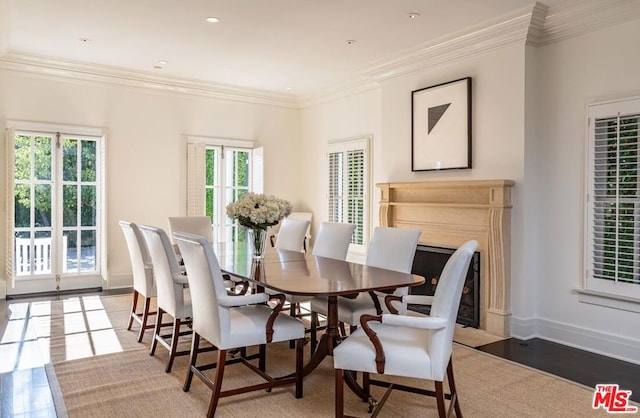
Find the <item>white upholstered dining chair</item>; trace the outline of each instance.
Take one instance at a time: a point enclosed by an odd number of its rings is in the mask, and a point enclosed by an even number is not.
[[[452,352],[453,336],[464,283],[472,256],[478,245],[473,239],[458,248],[445,265],[433,297],[406,295],[402,297],[411,303],[421,303],[425,301],[431,305],[430,316],[415,316],[391,314],[384,314],[380,316],[364,315],[360,320],[361,326],[335,348],[333,354],[335,373],[335,417],[344,417],[344,401],[343,380],[345,371],[363,372],[363,390],[370,395],[370,384],[388,387],[387,391],[376,408],[375,415],[379,412],[391,390],[396,389],[436,397],[439,417],[448,416],[445,406],[445,398],[450,399],[449,410],[454,409],[458,418],[462,415],[455,383],[451,356]],[[435,381],[435,391],[377,381],[370,378],[371,373],[405,377]],[[448,379],[449,395],[444,393],[445,374]]]
[[[318,233],[313,246],[313,250],[312,254],[315,256],[342,260],[346,259],[353,233],[356,226],[349,223],[323,222],[320,226]],[[318,316],[317,312],[312,311],[311,315],[310,340],[312,353],[314,352],[317,344]],[[326,304],[326,298],[323,299]]]
[[[147,248],[146,243],[137,225],[131,222],[121,220],[119,224],[123,232],[129,253],[132,268],[133,280],[133,300],[127,330],[131,330],[132,326],[134,320],[140,324],[140,328],[138,336],[138,342],[142,341],[145,331],[154,327],[154,324],[148,324],[149,316],[155,315],[157,312],[150,312],[151,298],[156,296],[156,288],[153,273],[152,263]],[[144,300],[142,312],[136,312],[139,296]]]
[[[421,232],[417,230],[399,228],[375,227],[369,246],[366,259],[366,265],[410,274],[419,237]],[[339,322],[350,325],[350,331],[355,330],[360,320],[361,315],[366,314],[375,315],[388,311],[384,302],[385,295],[377,292],[355,294],[353,298],[341,297],[338,301],[338,318]],[[311,311],[327,316],[327,299],[319,297],[311,300]],[[405,286],[394,291],[395,295],[400,296],[408,294],[409,289]],[[406,312],[406,302],[401,302],[398,309],[402,315]]]
[[[304,242],[307,229],[309,228],[310,222],[306,220],[288,218],[284,218],[281,222],[280,228],[277,235],[274,246],[278,249],[301,252],[304,252]]]
[[[149,355],[154,355],[158,342],[169,351],[169,359],[165,370],[168,374],[171,370],[175,357],[179,355],[187,355],[189,351],[178,351],[177,347],[180,336],[191,335],[191,330],[181,331],[182,325],[190,326],[192,313],[190,292],[187,286],[188,282],[187,277],[183,275],[177,261],[170,240],[163,229],[141,224],[140,229],[145,239],[153,265],[157,289],[157,313],[153,339]],[[161,333],[163,314],[169,314],[173,319],[172,333],[165,335]]]
[[[207,216],[179,216],[177,217],[168,217],[168,222],[171,235],[172,233],[179,232],[193,234],[206,237],[210,245],[214,243],[212,224],[211,218]]]
[[[223,285],[219,263],[212,249],[202,237],[186,234],[175,233],[174,237],[184,258],[190,288],[192,292],[193,314],[193,338],[190,359],[190,365],[183,389],[188,392],[194,373],[212,390],[207,416],[212,417],[215,413],[219,398],[246,392],[271,388],[295,383],[295,398],[301,398],[303,394],[302,364],[303,360],[304,326],[300,320],[279,313],[284,302],[284,295],[271,295],[260,293],[232,296],[228,295]],[[289,340],[296,340],[295,372],[291,377],[274,379],[266,374],[266,344]],[[266,382],[223,391],[221,387],[226,365],[241,362],[264,378]],[[212,381],[201,372],[211,365],[197,366],[197,356],[199,352],[200,338],[204,338],[218,349],[214,380]],[[246,350],[240,350],[241,358],[226,359],[228,350],[259,345],[258,366],[248,363],[249,358],[245,357]],[[263,303],[275,298],[279,301],[273,310]]]

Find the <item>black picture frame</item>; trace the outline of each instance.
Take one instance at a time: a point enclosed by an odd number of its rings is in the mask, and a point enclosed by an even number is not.
[[[412,171],[433,171],[453,169],[472,169],[471,91],[472,80],[470,76],[412,91],[412,126],[411,167]]]

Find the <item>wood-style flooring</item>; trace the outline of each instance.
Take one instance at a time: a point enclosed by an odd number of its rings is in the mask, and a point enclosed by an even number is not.
[[[13,321],[9,321],[9,306],[14,303],[21,303],[39,300],[58,300],[77,295],[42,296],[25,299],[0,300],[0,417],[57,417],[53,395],[45,369],[47,361],[39,353],[36,338],[26,329],[21,330]],[[632,391],[632,399],[640,403],[640,366],[540,339],[520,340],[513,338],[478,347],[478,350],[541,370],[590,387],[600,383],[616,383],[623,389]],[[129,292],[125,291],[94,293],[90,294],[109,294]]]

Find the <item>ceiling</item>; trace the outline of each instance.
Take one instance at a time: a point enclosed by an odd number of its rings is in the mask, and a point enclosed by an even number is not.
[[[358,76],[376,64],[412,51],[437,39],[495,19],[517,9],[534,6],[531,0],[207,0],[6,0],[0,0],[4,16],[0,22],[5,51],[138,71],[160,76],[169,76],[297,96],[310,93]],[[220,23],[207,23],[205,17],[220,17]],[[420,17],[410,18],[409,13],[418,13]],[[557,3],[561,0],[549,0],[544,4]]]

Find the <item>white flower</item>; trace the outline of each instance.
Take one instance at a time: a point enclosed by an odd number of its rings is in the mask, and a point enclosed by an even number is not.
[[[269,195],[250,193],[246,193],[234,202],[227,205],[227,215],[233,219],[238,219],[239,223],[245,227],[257,229],[265,229],[269,226],[275,225],[282,219],[290,214],[292,209],[291,203],[285,200]]]

